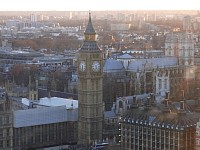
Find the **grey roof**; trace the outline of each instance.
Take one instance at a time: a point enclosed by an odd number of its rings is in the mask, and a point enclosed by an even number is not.
[[[117,117],[116,113],[112,110],[110,111],[105,111],[104,114],[104,118],[116,118]]]
[[[96,41],[84,41],[84,42],[80,50],[81,51],[91,52],[93,51],[97,52],[95,51],[100,51],[100,49]]]
[[[141,121],[144,125],[146,125],[153,122],[155,118],[159,115],[160,111],[159,110],[155,108],[151,109],[145,109],[137,108],[133,108],[135,109],[130,109],[126,112],[125,113],[122,117],[123,122],[133,123],[136,124],[140,124]]]
[[[77,121],[78,119],[78,110],[76,109],[68,109],[67,111],[65,106],[60,106],[58,107],[45,107],[41,108],[24,110],[20,110],[14,111],[14,126],[15,128],[31,126],[46,124],[56,123],[60,122],[73,121]]]
[[[138,103],[139,102],[146,101],[147,97],[151,96],[149,95],[151,94],[143,93],[145,94],[138,95],[134,95],[136,98]],[[119,98],[124,99],[128,102],[126,103],[132,104],[133,102],[133,96],[128,96],[124,97],[120,97],[117,99],[121,99]]]
[[[41,98],[37,104],[39,105],[46,106],[64,106],[62,105],[66,106],[66,109],[70,109],[73,105],[73,109],[74,107],[75,109],[78,108],[78,100],[66,99],[67,98],[53,97],[47,98],[49,97],[43,97],[45,98]]]
[[[181,106],[180,102],[171,102],[173,103],[169,106],[172,106],[169,108],[173,110],[171,111],[178,112],[179,111]],[[193,112],[192,106],[188,104],[189,101],[185,101],[184,106],[185,111],[188,112]],[[190,101],[190,102],[191,102],[192,101]]]
[[[21,50],[14,50],[10,49],[12,50],[0,50],[0,54],[2,58],[3,57],[15,59],[21,58],[22,60],[22,58],[31,60],[35,57],[41,57],[45,55],[38,52],[31,50],[27,51]]]
[[[198,120],[194,117],[193,118],[194,113],[188,113],[183,109],[181,109],[176,113],[169,111],[168,112],[164,111],[158,107],[149,107],[145,106],[147,107],[135,107],[131,109],[128,110],[122,117],[122,121],[123,123],[127,123],[139,125],[149,126],[162,128],[166,128],[174,130],[183,130],[189,127],[195,127]],[[171,110],[169,107],[168,108]],[[193,114],[192,116],[190,115]]]
[[[118,59],[132,59],[134,58],[130,55],[128,54],[124,54],[120,56],[119,55]]]
[[[121,71],[125,69],[122,62],[120,61],[119,61],[112,59],[107,59],[104,64],[103,71],[106,72],[114,72]]]
[[[191,106],[196,106],[198,104],[198,100],[187,100],[185,101],[187,105],[188,104]]]
[[[96,34],[96,33],[93,27],[91,19],[91,13],[89,13],[89,19],[88,24],[85,31],[85,34]]]
[[[13,90],[16,94],[17,92],[20,93],[24,93],[28,92],[28,87],[23,87],[15,85],[17,86],[15,86],[14,84],[13,89]]]
[[[167,128],[172,128],[170,129],[176,128],[176,130],[184,130],[184,129],[192,126],[196,126],[196,122],[195,118],[191,117],[190,118],[187,114],[185,115],[181,115],[173,113],[163,113],[159,115],[158,115],[156,119],[152,122],[156,125],[162,125],[162,127]]]
[[[153,68],[160,67],[164,67],[175,66],[179,63],[178,62],[177,58],[173,57],[166,57],[162,58],[158,58],[144,59],[140,59],[135,61],[131,61],[128,67],[128,70],[133,71],[140,70],[144,69],[144,66]]]
[[[31,102],[35,105],[39,106],[38,107],[38,108],[41,107],[47,107],[62,106],[66,106],[66,109],[77,109],[78,107],[78,100],[67,99],[65,98],[57,97],[53,97],[47,98],[49,97],[43,97],[45,98],[41,98],[37,101],[33,101],[26,98],[22,98],[22,100],[21,100],[23,104],[29,106]]]

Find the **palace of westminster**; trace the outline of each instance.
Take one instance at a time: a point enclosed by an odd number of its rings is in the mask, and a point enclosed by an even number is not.
[[[107,141],[111,138],[122,150],[194,150],[200,148],[200,127],[199,116],[200,104],[199,100],[200,78],[199,66],[200,60],[195,57],[195,52],[198,48],[197,43],[199,37],[191,33],[171,33],[166,36],[164,51],[149,50],[145,50],[140,53],[135,51],[131,52],[127,51],[118,55],[111,55],[110,58],[104,59],[104,53],[100,48],[96,39],[96,33],[92,24],[91,15],[89,13],[89,20],[84,35],[85,39],[77,55],[77,61],[78,83],[77,89],[78,93],[78,101],[74,100],[70,100],[69,107],[61,106],[54,106],[47,105],[41,102],[27,101],[30,108],[22,110],[15,110],[13,107],[14,103],[9,97],[9,87],[6,92],[2,92],[0,102],[0,149],[6,150],[13,149],[39,149],[51,147],[55,149],[68,149],[72,145],[78,149],[78,145],[93,145],[99,141]],[[33,89],[29,94],[38,94]],[[46,101],[49,102],[52,97],[48,97]]]

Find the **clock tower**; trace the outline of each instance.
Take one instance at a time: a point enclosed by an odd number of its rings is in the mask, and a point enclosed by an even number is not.
[[[78,75],[79,79],[78,86],[78,99],[79,103],[78,116],[78,134],[79,144],[90,144],[96,140],[101,140],[102,138],[102,133],[103,111],[102,88],[103,69],[102,60],[102,52],[99,47],[96,40],[96,33],[93,27],[91,19],[91,15],[89,12],[89,19],[88,24],[84,33],[85,39],[81,48],[78,53]]]

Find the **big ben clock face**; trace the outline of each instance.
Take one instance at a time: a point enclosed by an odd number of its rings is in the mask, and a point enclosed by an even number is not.
[[[100,65],[98,61],[94,61],[92,65],[92,69],[94,72],[98,72],[100,69]]]
[[[86,65],[84,61],[81,61],[79,65],[80,72],[81,71],[85,71],[86,67]]]

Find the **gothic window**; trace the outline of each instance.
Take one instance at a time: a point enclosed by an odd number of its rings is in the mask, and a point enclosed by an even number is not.
[[[3,148],[3,141],[1,139],[0,144],[0,148]]]
[[[0,126],[4,125],[3,124],[3,117],[0,117]]]
[[[9,122],[9,116],[5,116],[4,121],[5,124],[9,124],[10,120]]]
[[[166,72],[165,76],[168,76],[168,70],[166,70]]]
[[[188,61],[189,66],[191,64],[192,60],[190,58]]]
[[[121,101],[119,101],[119,108],[123,108],[123,102]]]
[[[185,56],[185,47],[183,45],[182,50],[182,56]]]
[[[4,138],[3,137],[3,129],[1,129],[0,132],[0,139]]]
[[[188,50],[188,56],[191,56],[191,49],[189,45]]]
[[[146,83],[151,83],[153,78],[152,73],[153,72],[146,72]]]
[[[181,70],[181,76],[182,74],[182,77],[184,72],[182,68]]]
[[[182,60],[182,65],[184,65],[184,60]]]
[[[11,136],[10,135],[10,131],[9,127],[6,131],[7,137]]]
[[[10,142],[12,141],[8,140],[6,142],[6,146],[9,147],[10,147]]]
[[[167,79],[165,79],[164,82],[164,89],[167,89]]]
[[[4,111],[4,106],[3,108],[4,104],[0,104],[0,111]]]
[[[159,87],[157,88],[161,89],[162,87],[162,81],[163,80],[159,79],[158,80]]]

